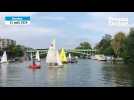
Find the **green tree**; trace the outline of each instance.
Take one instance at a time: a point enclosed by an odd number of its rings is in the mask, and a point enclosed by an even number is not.
[[[9,45],[7,48],[3,49],[3,51],[6,50],[9,57],[9,58],[22,57],[24,54],[24,49],[19,45]]]
[[[115,57],[118,57],[122,55],[123,50],[126,38],[125,34],[122,32],[117,33],[114,37],[114,38],[111,43],[112,47],[114,51]]]
[[[86,42],[82,42],[81,41],[80,46],[76,47],[76,49],[91,49],[91,47],[90,43]]]
[[[96,52],[102,54],[107,55],[113,55],[113,53],[114,53],[112,48],[111,45],[112,36],[108,34],[105,34],[105,35],[100,42],[96,45],[95,50],[96,48],[98,52]]]
[[[133,63],[134,65],[134,30],[130,30],[129,35],[127,37],[124,48],[125,52],[124,50],[124,56],[123,56],[126,63]]]
[[[18,57],[22,57],[24,54],[24,49],[20,47],[22,46],[18,45],[17,45],[15,49],[16,55]]]
[[[108,47],[104,49],[103,54],[109,56],[114,55],[114,52],[110,44],[109,46],[106,46]]]

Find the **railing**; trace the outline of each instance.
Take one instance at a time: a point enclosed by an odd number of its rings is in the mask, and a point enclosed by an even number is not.
[[[82,52],[87,51],[91,51],[89,52],[94,51],[98,51],[95,49],[73,49],[71,50],[69,49],[64,51],[84,51]],[[28,50],[25,52],[36,52],[38,50]],[[40,52],[44,52],[45,51],[45,52],[49,50],[44,49],[46,50],[40,50],[38,51]]]
[[[94,49],[83,49],[85,50],[81,49],[71,49],[73,50],[69,49],[64,51],[67,53],[67,52],[74,53],[78,53],[84,55],[91,55],[91,54],[96,52],[98,50]],[[38,51],[40,52],[38,53],[42,54],[46,54],[48,50],[44,49],[43,51],[43,49]],[[35,50],[27,50],[26,53],[35,53],[37,51]]]

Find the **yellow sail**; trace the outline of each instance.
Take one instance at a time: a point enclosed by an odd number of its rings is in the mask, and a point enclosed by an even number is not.
[[[67,58],[64,50],[62,47],[61,51],[60,56],[61,61],[66,63],[67,62]]]

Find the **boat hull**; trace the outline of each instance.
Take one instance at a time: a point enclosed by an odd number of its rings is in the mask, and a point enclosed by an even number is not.
[[[68,63],[77,63],[79,61],[68,61]]]
[[[62,62],[62,64],[67,64],[69,62]]]
[[[57,66],[59,64],[55,63],[48,63],[48,66]]]
[[[50,68],[63,68],[63,65],[56,65],[54,66],[47,66]]]
[[[102,59],[98,61],[107,61],[105,58],[104,60]]]
[[[29,65],[29,68],[36,69],[40,69],[41,67],[41,65],[33,64]]]
[[[8,64],[10,62],[0,62],[0,64]]]

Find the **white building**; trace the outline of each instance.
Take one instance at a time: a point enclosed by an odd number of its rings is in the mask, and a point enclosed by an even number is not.
[[[0,38],[0,49],[2,49],[8,47],[10,45],[16,45],[16,41],[9,39]]]

